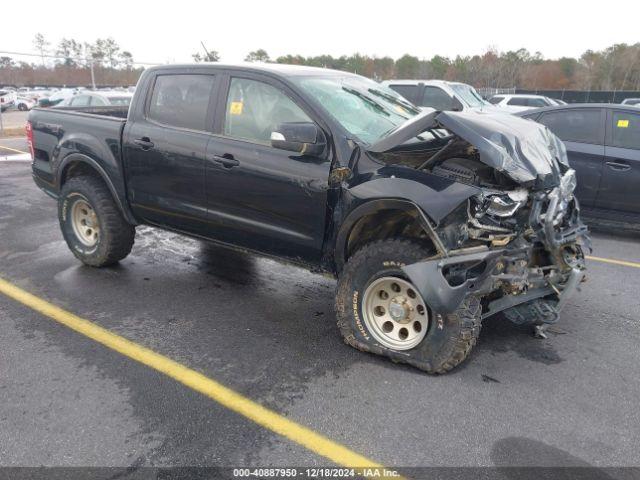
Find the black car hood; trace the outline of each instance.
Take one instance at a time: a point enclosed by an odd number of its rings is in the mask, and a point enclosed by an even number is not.
[[[480,161],[496,169],[519,183],[526,184],[545,181],[551,177],[559,178],[559,163],[568,167],[566,149],[562,141],[541,124],[505,113],[465,112],[441,112],[429,109],[413,117],[367,149],[375,153],[383,153],[396,148],[428,129],[443,128],[463,139],[478,149]]]

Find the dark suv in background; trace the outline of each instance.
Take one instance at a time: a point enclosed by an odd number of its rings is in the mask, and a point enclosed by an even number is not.
[[[624,221],[640,221],[640,108],[636,107],[616,104],[576,104],[564,106],[549,107],[526,111],[517,115],[534,120],[546,126],[565,142],[570,166],[576,170],[578,180],[576,194],[585,213],[592,216]]]

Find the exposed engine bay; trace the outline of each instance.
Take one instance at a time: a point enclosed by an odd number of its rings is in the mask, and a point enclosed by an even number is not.
[[[422,286],[421,293],[437,312],[446,313],[458,307],[466,295],[477,295],[483,299],[483,318],[501,312],[517,324],[530,323],[537,326],[538,335],[544,335],[544,328],[558,320],[558,313],[569,295],[584,278],[584,251],[590,247],[587,227],[580,221],[578,203],[573,194],[576,184],[575,171],[569,167],[564,146],[561,141],[541,125],[509,116],[491,115],[433,112],[414,122],[416,131],[427,125],[419,134],[408,131],[391,133],[404,142],[388,149],[391,142],[388,137],[371,148],[377,158],[389,164],[406,166],[459,183],[475,187],[475,192],[439,222],[434,222],[431,234],[442,247],[438,256],[403,268],[415,285]]]

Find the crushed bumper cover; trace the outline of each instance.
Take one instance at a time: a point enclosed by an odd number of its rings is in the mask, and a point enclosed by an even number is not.
[[[491,251],[487,251],[422,261],[402,267],[403,271],[417,288],[425,301],[431,309],[439,313],[449,313],[455,311],[468,295],[475,294],[485,290],[489,284],[493,284],[492,275],[503,256],[504,250]],[[468,265],[472,268],[483,263],[485,264],[483,271],[476,277],[465,281],[459,285],[451,285],[444,274],[446,268],[459,265]]]
[[[547,194],[539,197],[535,202],[531,212],[530,222],[536,232],[537,240],[548,253],[555,269],[561,274],[562,282],[554,282],[534,271],[537,266],[530,266],[532,242],[512,242],[512,246],[499,249],[484,249],[470,253],[453,254],[424,260],[403,267],[404,272],[417,288],[425,301],[435,313],[446,314],[455,311],[468,295],[484,296],[497,290],[503,285],[521,285],[526,284],[526,288],[518,288],[489,302],[484,310],[483,319],[502,311],[515,323],[555,323],[559,313],[585,276],[583,258],[580,254],[578,261],[572,261],[564,255],[565,248],[577,244],[584,248],[591,248],[587,227],[579,220],[579,207],[577,202],[561,201],[571,198],[558,187]],[[473,275],[465,275],[464,280],[452,283],[447,275],[451,270],[457,268]],[[515,271],[506,269],[510,265],[521,265],[520,269]],[[542,211],[542,204],[547,204],[546,211]]]
[[[481,252],[427,260],[408,265],[401,268],[419,291],[422,297],[432,310],[438,313],[445,314],[455,311],[468,295],[484,295],[493,291],[497,283],[510,279],[511,275],[503,273],[501,266],[513,262],[526,260],[526,251],[488,250]],[[555,309],[558,313],[569,297],[573,294],[584,277],[584,270],[573,268],[568,273],[568,279],[560,289],[551,285],[543,286],[515,295],[506,295],[489,303],[483,317],[485,318],[518,305],[546,297],[557,295]],[[466,280],[458,285],[452,285],[445,276],[445,272],[448,268],[464,264],[467,268],[482,267],[477,276]]]

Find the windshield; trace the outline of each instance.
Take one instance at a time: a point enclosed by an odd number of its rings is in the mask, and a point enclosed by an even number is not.
[[[370,144],[375,142],[410,118],[419,113],[419,109],[392,90],[364,77],[352,76],[325,76],[321,77],[301,77],[291,79],[323,106],[347,131],[366,143]]]
[[[474,88],[468,85],[464,84],[450,84],[451,87],[459,98],[464,103],[469,107],[473,108],[482,107],[488,104],[477,92]]]

